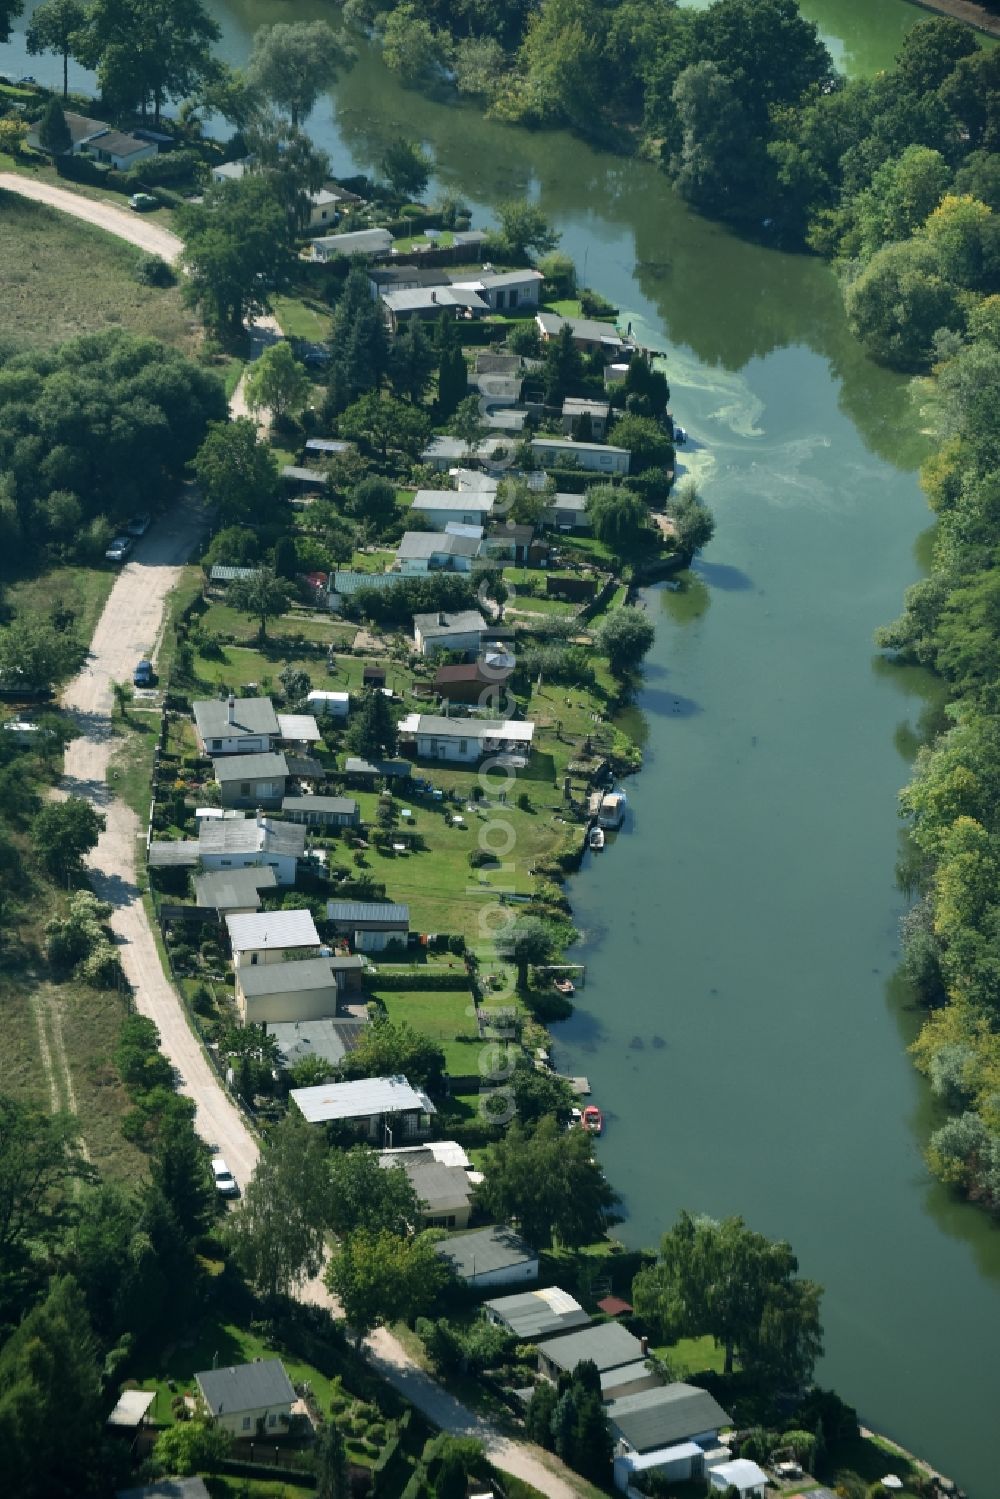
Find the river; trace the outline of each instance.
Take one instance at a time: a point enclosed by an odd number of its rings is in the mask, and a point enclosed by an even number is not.
[[[608,1121],[600,1158],[628,1207],[621,1238],[650,1245],[681,1208],[744,1215],[753,1227],[793,1242],[804,1273],[824,1283],[827,1351],[819,1376],[857,1404],[866,1419],[926,1456],[980,1499],[993,1495],[1000,1243],[983,1215],[954,1201],[930,1180],[920,1155],[934,1110],[904,1051],[917,1022],[891,980],[898,957],[895,800],[933,696],[921,674],[886,668],[870,646],[874,626],[893,617],[919,569],[920,539],[930,520],[914,472],[924,450],[907,383],[865,361],[847,333],[833,275],[819,263],[750,245],[689,214],[654,168],[599,153],[561,133],[529,134],[403,90],[368,51],[308,121],[339,174],[372,169],[396,134],[420,137],[435,155],[437,184],[462,194],[482,223],[501,196],[535,195],[581,269],[668,358],[675,413],[694,439],[682,456],[718,517],[718,536],[681,591],[654,589],[645,598],[659,625],[632,728],[645,742],[646,770],[629,785],[629,827],[572,884],[588,977],[574,1017],[557,1035],[557,1063],[588,1075]],[[846,71],[883,68],[922,12],[897,0],[801,0]],[[228,59],[243,60],[254,25],[331,14],[322,0],[213,0]],[[23,52],[23,18],[0,67],[56,82],[59,63]]]

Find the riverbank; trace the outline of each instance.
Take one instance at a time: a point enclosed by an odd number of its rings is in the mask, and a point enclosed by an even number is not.
[[[923,10],[951,17],[990,37],[1000,40],[1000,18],[972,0],[907,0],[907,2]]]

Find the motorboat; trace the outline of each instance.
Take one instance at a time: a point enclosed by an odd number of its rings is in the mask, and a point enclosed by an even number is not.
[[[554,988],[560,993],[564,995],[572,995],[575,991],[575,987],[572,981],[567,978],[557,978],[553,980]]]
[[[588,837],[588,845],[590,849],[595,851],[603,849],[605,845],[605,834],[603,828],[596,826],[590,830]]]
[[[599,1108],[593,1104],[589,1104],[584,1109],[582,1115],[582,1127],[591,1134],[601,1135],[603,1131],[603,1117]]]

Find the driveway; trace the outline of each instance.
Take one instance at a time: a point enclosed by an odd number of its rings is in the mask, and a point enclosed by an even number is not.
[[[150,217],[77,194],[17,173],[0,172],[0,188],[59,210],[92,224],[150,253],[160,256],[168,262],[173,262],[183,249],[183,241],[175,234],[159,225]]]

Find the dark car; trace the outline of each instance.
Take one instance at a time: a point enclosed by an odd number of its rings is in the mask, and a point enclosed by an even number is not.
[[[133,674],[133,682],[136,687],[152,687],[156,680],[155,672],[151,661],[143,659],[139,662]]]

